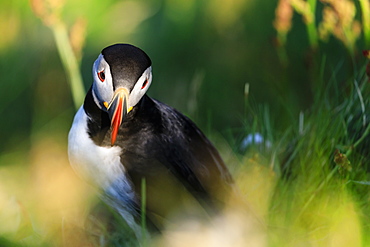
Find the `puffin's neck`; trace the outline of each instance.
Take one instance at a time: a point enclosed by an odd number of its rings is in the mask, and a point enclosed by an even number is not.
[[[92,87],[91,87],[86,95],[83,106],[84,109],[89,118],[88,119],[88,132],[90,137],[97,145],[101,145],[103,141],[105,136],[110,129],[110,120],[108,115],[109,114],[104,111],[103,111],[97,106],[95,101],[94,100],[92,91]]]
[[[88,120],[87,125],[89,135],[96,145],[103,146],[110,146],[111,130],[111,122],[108,113],[102,110],[97,106],[93,96],[92,87],[88,91],[85,98],[83,107],[85,112],[88,116]],[[146,111],[143,112],[141,109],[153,108],[151,107],[144,107],[144,105],[153,101],[146,95],[144,95],[137,104],[130,112],[126,117],[120,129],[127,129],[128,125],[132,127],[132,125],[128,124],[135,120],[135,116],[141,115],[141,116],[145,115]]]

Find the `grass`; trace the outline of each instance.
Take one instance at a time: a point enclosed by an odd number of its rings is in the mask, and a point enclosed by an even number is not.
[[[180,222],[165,231],[164,235],[143,242],[143,246],[185,246],[180,243],[211,247],[214,241],[232,243],[236,246],[243,246],[247,243],[253,246],[366,246],[370,244],[370,225],[369,186],[370,182],[369,131],[369,86],[364,67],[356,71],[356,75],[339,86],[336,73],[340,68],[333,70],[329,79],[324,80],[322,70],[318,74],[314,102],[310,108],[291,119],[291,126],[280,131],[267,105],[254,104],[252,100],[246,98],[244,122],[244,130],[225,131],[232,134],[222,137],[215,135],[211,136],[232,171],[244,199],[248,201],[248,207],[259,220],[263,222],[264,227],[258,231],[254,228],[255,224],[239,205],[232,204],[225,214],[209,225],[202,222]],[[19,220],[18,226],[14,226],[14,218],[4,218],[10,220],[3,225],[6,233],[0,240],[1,243],[9,246],[52,246],[61,244],[74,245],[93,239],[97,246],[136,246],[133,235],[127,235],[128,228],[116,215],[104,206],[94,207],[97,201],[90,188],[77,179],[69,167],[66,155],[65,140],[55,141],[56,135],[51,140],[46,129],[44,135],[35,138],[35,142],[31,151],[31,171],[25,171],[16,166],[9,169],[3,167],[1,183],[6,188],[13,188],[14,182],[5,177],[23,177],[26,183],[22,185],[23,192],[15,192],[21,198],[27,198],[27,205],[23,206],[23,202],[14,201],[3,193],[0,201],[6,212],[13,209],[13,217]],[[246,150],[239,149],[243,133],[259,133],[265,138],[264,142],[249,145]],[[45,164],[45,148],[54,159]],[[38,194],[36,204],[28,195]],[[141,226],[145,234],[145,220]],[[16,157],[7,157],[17,163]],[[144,196],[146,186],[142,186]],[[87,229],[82,222],[87,222]],[[239,138],[235,137],[238,132]]]
[[[211,135],[231,169],[244,199],[248,201],[248,207],[263,223],[264,227],[256,231],[254,221],[238,205],[232,204],[221,217],[215,219],[211,226],[202,222],[180,222],[165,231],[164,235],[143,242],[144,246],[185,246],[189,244],[197,246],[212,246],[213,241],[231,243],[235,246],[244,246],[248,243],[252,246],[368,246],[370,242],[369,174],[370,164],[367,152],[369,145],[369,133],[368,102],[369,85],[361,67],[358,76],[345,82],[346,87],[338,87],[335,70],[327,83],[322,77],[316,89],[315,102],[312,107],[292,120],[290,127],[282,131],[276,130],[276,121],[271,118],[269,108],[258,104],[246,104],[245,133],[260,133],[266,138],[265,142],[252,144],[244,151],[240,151],[238,142],[233,138],[233,144],[218,135]],[[127,226],[112,212],[104,206],[92,209],[96,203],[92,192],[77,180],[68,166],[64,145],[57,145],[53,142],[45,142],[45,138],[39,138],[32,151],[34,158],[33,173],[38,179],[36,185],[25,188],[26,194],[39,194],[39,203],[34,204],[25,211],[15,210],[14,217],[21,218],[20,228],[1,237],[0,242],[9,246],[52,246],[62,244],[78,244],[95,239],[96,246],[136,246],[133,235],[127,235]],[[58,165],[44,167],[43,152],[46,146],[57,157],[63,157],[63,161],[58,160]],[[13,167],[8,173],[21,177],[27,177],[26,172]],[[80,188],[74,193],[63,193],[65,187]],[[56,171],[61,175],[52,181],[47,177]],[[2,198],[2,205],[13,204],[9,198]],[[89,223],[87,228],[80,222],[86,222],[86,218]],[[15,201],[13,205],[22,208],[21,204]],[[9,185],[6,179],[2,179],[2,184]],[[61,200],[70,202],[61,205]],[[144,232],[146,222],[142,222]],[[266,147],[267,140],[272,144]],[[11,223],[6,222],[11,230]]]
[[[228,128],[220,133],[212,132],[213,122],[209,116],[209,136],[216,145],[233,174],[241,194],[247,205],[231,202],[224,214],[212,220],[212,224],[190,220],[180,221],[167,228],[163,235],[142,241],[143,246],[274,246],[370,246],[370,158],[368,152],[370,145],[369,109],[370,87],[363,62],[356,62],[359,66],[352,65],[350,78],[343,78],[341,71],[347,69],[344,59],[338,61],[332,69],[326,62],[326,55],[316,55],[315,68],[307,73],[312,79],[313,103],[309,108],[296,115],[282,113],[283,118],[274,112],[271,105],[256,103],[253,99],[253,88],[246,90],[244,97],[244,115],[240,117],[244,125],[240,129]],[[69,165],[67,157],[66,128],[59,123],[66,120],[65,115],[74,115],[70,110],[33,133],[30,147],[22,143],[19,150],[0,156],[0,174],[0,246],[82,246],[91,241],[97,246],[138,246],[137,242],[127,226],[116,214],[99,201],[91,188],[76,177]],[[71,81],[76,74],[77,57],[72,56],[66,30],[54,33],[62,60]],[[70,84],[76,107],[81,100],[82,91],[81,77]],[[259,134],[264,138],[262,142],[240,147],[247,134]],[[307,37],[315,37],[309,40],[309,46],[320,45],[313,22],[307,29]],[[293,107],[289,100],[279,99],[276,104],[283,102],[285,112],[290,112]],[[368,44],[369,38],[369,27],[363,31]],[[360,1],[364,14],[368,1]],[[313,10],[316,1],[307,1]],[[145,196],[145,180],[142,180],[142,189]],[[142,227],[144,236],[146,224],[143,220]],[[234,102],[242,102],[241,98]]]

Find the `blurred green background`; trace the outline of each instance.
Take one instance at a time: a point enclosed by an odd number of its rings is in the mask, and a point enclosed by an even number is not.
[[[242,128],[245,110],[245,99],[244,90],[245,84],[249,83],[249,96],[255,103],[267,103],[276,125],[286,129],[299,112],[308,108],[313,102],[313,78],[312,73],[320,64],[323,58],[316,53],[325,54],[328,79],[332,69],[340,67],[337,73],[345,81],[352,73],[351,59],[345,46],[331,35],[328,43],[322,43],[322,50],[314,52],[310,49],[305,24],[300,15],[295,13],[292,20],[292,28],[288,35],[286,46],[287,63],[283,63],[279,57],[277,35],[273,23],[277,6],[277,1],[235,0],[201,1],[187,0],[115,1],[109,0],[104,2],[87,0],[73,1],[52,0],[48,1],[34,0],[34,6],[44,1],[46,6],[59,6],[58,12],[69,30],[78,25],[82,43],[81,68],[85,89],[91,86],[91,67],[102,48],[114,43],[122,42],[136,45],[148,53],[153,62],[154,83],[149,91],[149,95],[174,107],[188,115],[205,130],[207,126],[220,132],[228,128]],[[34,14],[28,1],[1,1],[0,22],[2,33],[0,40],[0,63],[3,70],[0,109],[2,117],[0,132],[2,141],[0,151],[8,153],[30,144],[30,136],[41,127],[49,125],[66,135],[74,113],[73,103],[65,72],[60,61],[51,30]],[[361,36],[357,41],[355,57],[358,52],[365,48],[364,40]],[[317,23],[322,18],[318,10]]]
[[[41,203],[47,205],[27,213],[36,215],[56,210],[71,205],[61,201],[59,191],[74,190],[76,181],[63,178],[70,176],[67,155],[67,135],[76,111],[71,93],[67,73],[60,58],[52,30],[54,24],[60,21],[68,30],[82,76],[85,90],[92,84],[91,71],[92,64],[104,47],[116,43],[131,43],[143,49],[152,59],[153,81],[148,93],[152,97],[171,105],[190,117],[208,134],[216,133],[226,141],[217,144],[227,161],[233,155],[226,151],[225,142],[234,150],[238,149],[243,138],[253,131],[258,131],[280,146],[280,140],[272,140],[288,129],[297,128],[301,112],[317,113],[317,108],[321,107],[317,94],[321,95],[322,102],[339,106],[355,94],[352,80],[359,77],[365,105],[362,110],[358,101],[354,107],[353,115],[348,121],[347,116],[337,119],[334,131],[341,132],[335,140],[327,138],[323,149],[317,148],[331,163],[334,148],[341,144],[353,144],[364,132],[369,120],[348,134],[347,124],[351,121],[358,123],[359,116],[369,116],[369,89],[364,82],[366,58],[361,54],[362,50],[370,49],[370,12],[368,0],[353,1],[347,0],[334,1],[296,0],[267,1],[249,0],[104,0],[54,0],[10,1],[0,0],[0,67],[2,72],[0,94],[0,202],[14,202],[7,199],[1,201],[1,194],[14,195],[27,207],[28,201],[35,200],[34,204]],[[316,122],[331,129],[331,119],[324,119],[330,115],[323,111],[311,122],[313,127]],[[356,214],[356,207],[352,205],[351,197],[346,195],[338,199],[346,202],[341,210]],[[358,207],[369,213],[369,195],[362,186],[360,190],[362,204]],[[273,180],[269,193],[273,190],[276,178],[267,172],[261,179]],[[361,169],[370,170],[367,157],[360,159]],[[326,133],[326,129],[312,130],[322,138]],[[294,192],[277,188],[275,192],[287,195]],[[78,195],[68,195],[69,200],[78,202]],[[362,150],[366,150],[369,140],[362,141]],[[362,174],[361,179],[369,179],[359,168],[356,174]],[[328,172],[321,176],[333,177],[329,165]],[[335,84],[336,91],[330,92],[330,85]],[[45,219],[31,220],[33,226],[36,220],[44,223]],[[313,143],[322,141],[311,136]],[[316,9],[313,13],[309,11],[314,4]],[[333,208],[325,208],[324,213],[330,212]],[[355,215],[356,226],[361,225]],[[287,134],[284,145],[290,141]],[[324,193],[332,191],[333,185]],[[334,99],[324,99],[333,95]],[[326,193],[322,198],[329,198]],[[269,210],[268,201],[265,209]]]

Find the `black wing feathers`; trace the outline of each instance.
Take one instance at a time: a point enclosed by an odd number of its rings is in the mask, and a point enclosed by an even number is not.
[[[195,125],[192,121],[174,109],[148,97],[144,96],[140,103],[127,121],[125,120],[120,130],[122,133],[117,139],[123,150],[121,158],[122,163],[126,168],[129,175],[132,179],[135,186],[140,187],[140,181],[142,177],[148,177],[149,183],[159,179],[165,180],[169,173],[173,174],[190,193],[204,206],[208,208],[212,208],[219,193],[224,193],[231,188],[233,182],[227,168],[223,162],[217,151],[204,135]],[[161,189],[165,193],[167,188]]]
[[[216,211],[223,196],[231,190],[233,182],[231,176],[216,149],[192,121],[174,109],[164,104],[154,100],[145,95],[141,100],[125,118],[119,130],[116,142],[122,149],[121,161],[134,187],[137,198],[136,204],[140,206],[141,182],[145,177],[147,186],[147,212],[160,217],[165,217],[171,209],[175,210],[182,200],[182,192],[187,191],[207,210]],[[90,101],[91,104],[85,104],[85,111],[90,115],[89,128],[89,133],[92,139],[97,145],[109,147],[111,131],[108,115]],[[93,101],[91,90],[85,100]],[[88,105],[96,107],[88,108]]]

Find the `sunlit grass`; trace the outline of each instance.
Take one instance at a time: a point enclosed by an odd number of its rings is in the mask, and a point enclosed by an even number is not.
[[[248,109],[251,112],[255,111],[254,120],[245,126],[253,132],[271,133],[273,141],[271,145],[257,144],[250,146],[246,153],[239,153],[220,137],[211,135],[233,173],[242,201],[231,199],[224,213],[208,222],[178,217],[160,235],[148,240],[145,246],[320,246],[367,246],[369,242],[369,187],[366,183],[370,180],[366,171],[369,157],[365,157],[368,139],[361,137],[368,125],[361,125],[359,130],[351,130],[352,120],[348,118],[359,112],[357,121],[362,122],[362,116],[368,112],[368,85],[365,77],[360,76],[359,83],[360,92],[353,90],[348,94],[329,83],[325,89],[317,97],[317,101],[313,107],[292,122],[292,127],[283,133],[274,132],[274,125],[261,125],[254,122],[266,122],[266,112],[267,108]],[[25,150],[27,155],[17,153],[0,156],[2,163],[10,165],[2,166],[0,171],[1,241],[6,241],[7,245],[46,246],[62,245],[67,246],[77,246],[91,241],[97,246],[135,246],[135,238],[125,224],[105,206],[96,207],[97,201],[91,188],[78,178],[69,166],[66,153],[66,141],[59,136],[44,130],[35,135],[30,150]],[[358,145],[347,157],[350,162],[351,169],[341,169],[340,164],[334,162],[335,150],[342,153],[352,149],[359,139],[364,146]],[[360,93],[365,101],[365,113],[361,109]],[[351,182],[361,180],[364,184]],[[26,169],[23,163],[29,163]]]
[[[57,245],[70,241],[70,237],[65,236],[72,227],[74,234],[84,228],[83,223],[88,212],[89,208],[89,203],[92,199],[91,188],[77,178],[75,174],[70,167],[66,153],[66,142],[61,140],[57,135],[48,136],[42,135],[34,141],[31,149],[10,156],[2,155],[2,164],[10,164],[0,166],[0,178],[1,196],[0,203],[2,228],[0,234],[12,240],[16,243],[23,243],[30,246]],[[79,235],[76,239],[80,239],[83,243],[83,235]]]
[[[222,155],[234,177],[242,200],[230,199],[224,213],[207,222],[196,219],[183,219],[180,214],[167,226],[162,235],[154,236],[143,245],[150,246],[370,246],[370,232],[369,119],[369,85],[363,67],[353,69],[351,79],[341,78],[338,71],[345,70],[341,65],[344,61],[337,61],[335,70],[330,71],[324,62],[318,64],[319,71],[310,75],[313,79],[314,101],[311,107],[288,119],[275,118],[267,104],[258,104],[246,97],[242,129],[235,130],[227,127],[221,134],[215,133],[209,128],[210,136]],[[68,162],[66,137],[69,126],[36,128],[35,124],[29,144],[19,143],[18,149],[0,154],[0,246],[83,246],[90,242],[94,246],[138,246],[137,241],[125,223],[98,199],[95,191],[75,174]],[[209,2],[207,15],[215,19],[216,29],[225,32],[236,23],[240,25],[244,6],[240,0],[234,7],[225,1],[226,12],[216,4]],[[124,30],[132,32],[140,23],[158,9],[151,9],[143,3],[125,2],[110,9],[107,15],[119,16],[121,9],[131,13],[140,12],[141,16],[131,20],[130,28]],[[242,140],[250,133],[260,133],[265,139],[263,143],[241,148]],[[311,25],[307,31],[311,46],[317,46],[317,29]],[[363,20],[368,19],[367,10],[368,1],[360,1]],[[69,45],[66,30],[62,30],[61,50]],[[189,11],[193,11],[191,16],[195,15],[196,1],[183,2]],[[73,114],[71,109],[68,121],[63,116],[50,121],[70,123]],[[169,18],[175,21],[189,15],[185,12],[180,16],[172,11]],[[368,43],[369,31],[368,22],[363,21],[363,33]],[[350,43],[341,40],[346,46],[353,46],[358,37],[355,32]],[[195,112],[197,107],[202,107],[193,97],[190,108]],[[290,28],[290,19],[285,21],[284,40]],[[206,81],[208,74],[201,69],[199,80]],[[292,123],[286,128],[277,127],[280,121]],[[315,1],[294,1],[307,7]],[[182,11],[172,3],[166,10]],[[7,44],[15,38],[11,35],[0,45]],[[71,46],[64,59],[78,59],[71,57]],[[47,97],[49,87],[38,92]],[[231,100],[241,104],[243,100],[236,97]],[[254,96],[253,86],[248,92],[249,96]],[[213,126],[214,119],[209,118],[209,126]],[[343,157],[341,161],[335,158],[339,153]],[[286,112],[295,106],[287,105]],[[36,106],[42,105],[44,101],[39,101]],[[325,61],[324,56],[316,60]],[[347,32],[352,30],[353,26],[349,26]],[[347,47],[354,54],[353,47]],[[334,3],[326,6],[333,8]]]

